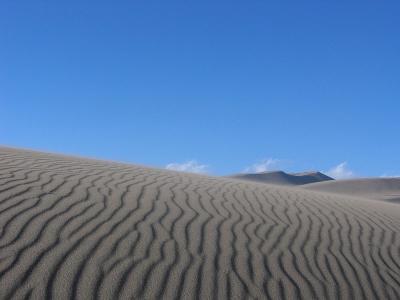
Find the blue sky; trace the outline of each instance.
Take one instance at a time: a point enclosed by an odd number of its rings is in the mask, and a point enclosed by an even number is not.
[[[346,161],[346,168],[358,176],[398,175],[400,171],[400,1],[189,1],[43,1],[2,1],[0,7],[0,144],[123,161],[162,167],[171,164],[189,164],[215,175],[234,173],[264,162],[264,166],[294,171],[313,169],[328,170]]]

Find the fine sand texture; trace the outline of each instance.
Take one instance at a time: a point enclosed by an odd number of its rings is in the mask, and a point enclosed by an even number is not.
[[[400,205],[284,186],[279,186],[175,172],[125,164],[13,149],[2,147],[0,151],[0,299],[400,299]]]
[[[283,185],[302,185],[319,182],[328,181],[332,181],[332,178],[322,173],[318,172],[289,173],[281,171],[269,171],[271,172],[251,173],[239,174],[228,176],[228,178],[232,178],[249,181],[272,184]]]
[[[352,196],[363,197],[378,200],[388,201],[389,202],[400,203],[400,178],[366,178],[364,179],[334,180],[336,181],[323,182],[305,185],[304,188],[311,190],[320,191]]]

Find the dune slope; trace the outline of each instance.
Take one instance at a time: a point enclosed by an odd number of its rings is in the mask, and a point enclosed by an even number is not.
[[[363,200],[299,189],[181,173],[116,163],[5,148],[0,148],[0,299],[297,299],[400,299],[400,293],[400,205],[376,201]]]
[[[303,186],[305,188],[311,190],[334,193],[348,195],[392,202],[400,203],[400,178],[367,178],[363,179],[354,179],[330,181],[310,184]]]

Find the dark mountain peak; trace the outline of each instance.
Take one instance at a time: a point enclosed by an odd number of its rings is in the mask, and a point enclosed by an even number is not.
[[[302,185],[312,183],[320,182],[334,179],[320,172],[316,171],[295,173],[287,173],[283,171],[279,170],[277,171],[270,171],[258,173],[238,174],[233,175],[228,177],[244,180],[253,181],[272,184],[285,185]]]

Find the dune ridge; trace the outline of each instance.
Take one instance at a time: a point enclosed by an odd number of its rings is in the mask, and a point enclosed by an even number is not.
[[[395,204],[366,200],[290,187],[285,187],[148,168],[139,166],[0,147],[0,299],[400,299],[400,293],[400,218],[400,206]]]

